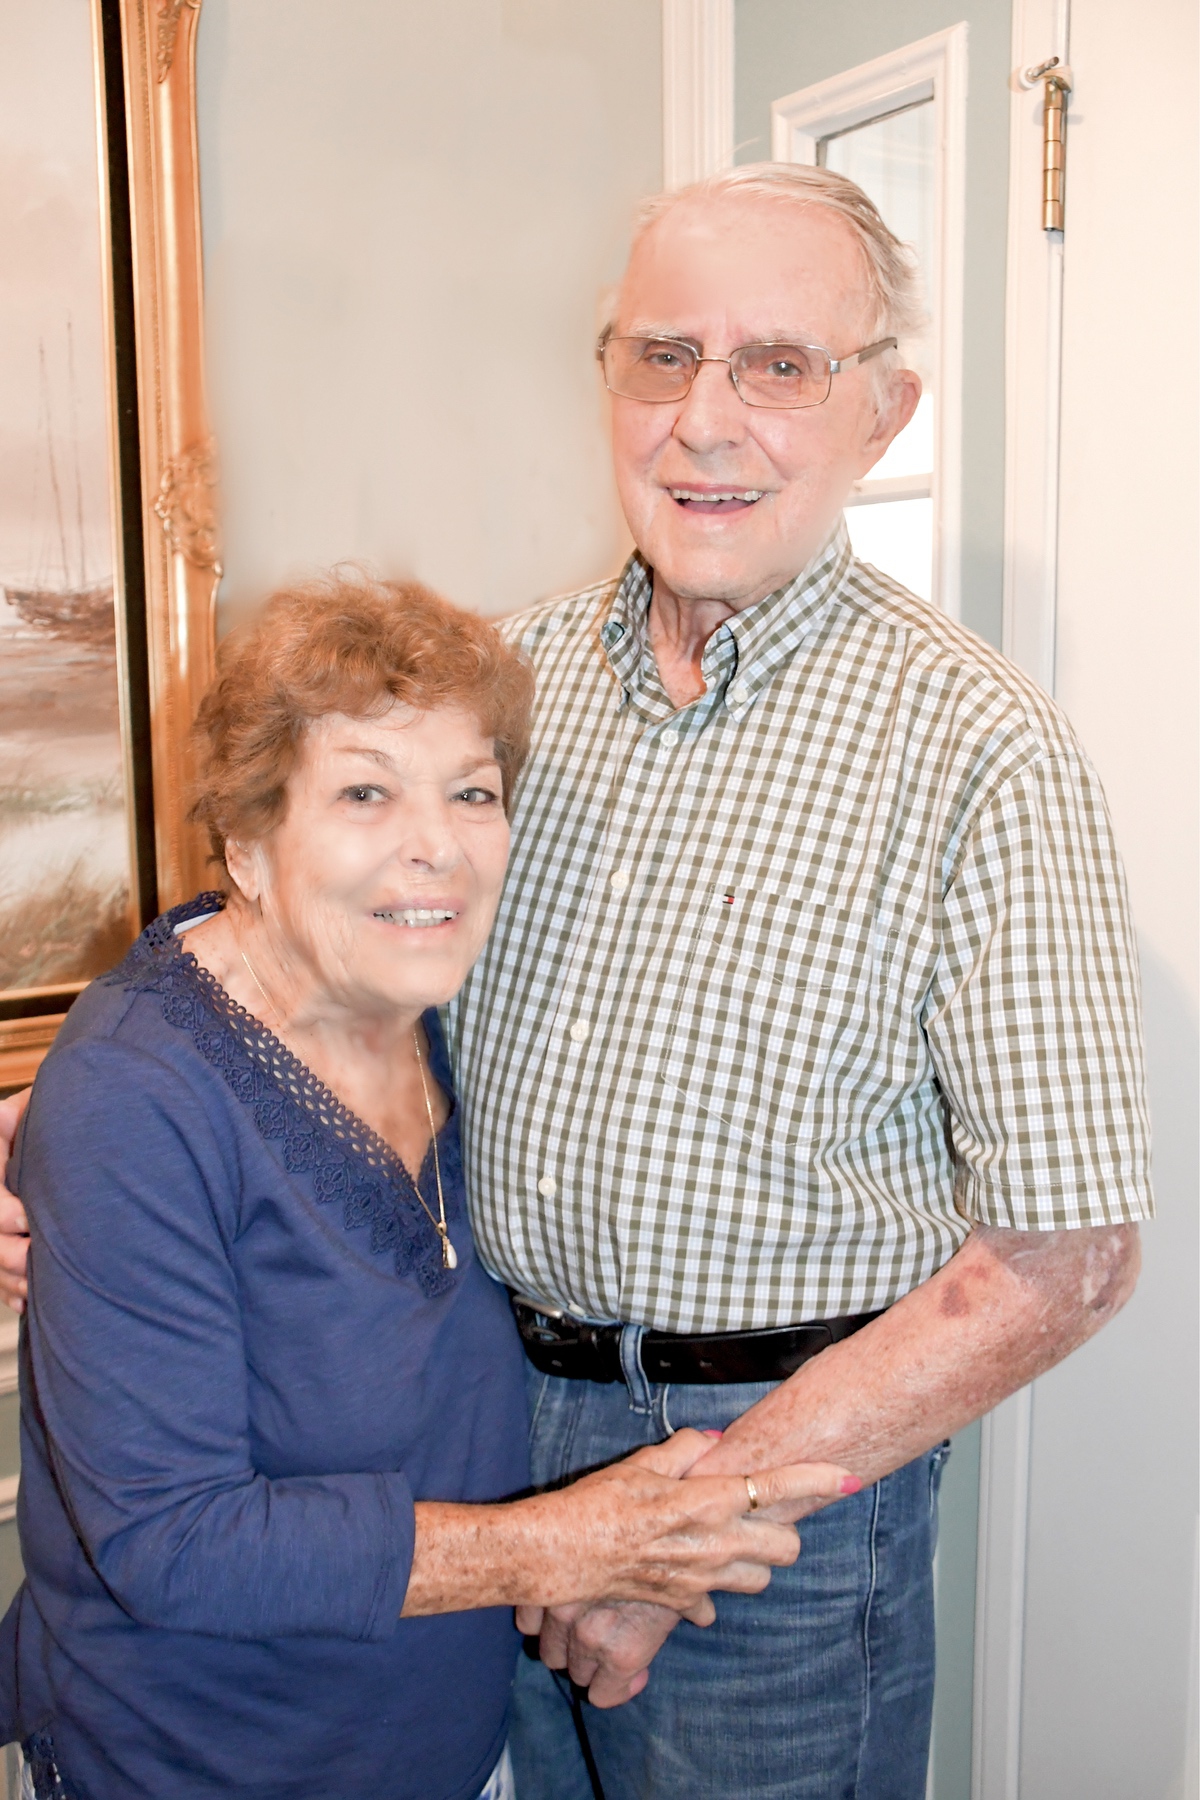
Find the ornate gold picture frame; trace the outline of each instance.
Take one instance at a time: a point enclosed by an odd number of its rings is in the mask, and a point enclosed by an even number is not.
[[[69,884],[63,890],[59,963],[38,962],[36,893],[20,929],[34,953],[0,976],[0,1094],[29,1082],[73,998],[96,970],[83,955],[71,966],[71,930],[109,962],[148,918],[204,886],[206,845],[185,819],[191,782],[187,731],[213,669],[215,592],[220,573],[215,504],[215,458],[204,399],[202,277],[195,100],[195,40],[201,0],[90,0],[91,90],[98,184],[72,197],[79,235],[99,244],[94,316],[73,320],[51,285],[43,334],[33,276],[26,306],[27,356],[29,453],[11,466],[43,473],[40,503],[31,487],[29,553],[7,546],[8,567],[23,570],[0,593],[0,670],[13,690],[8,764],[0,758],[0,821],[22,809],[20,845],[63,840],[75,875],[88,870],[87,806],[99,791],[103,762],[106,850],[121,849],[121,882],[110,887],[103,931],[89,918],[86,881],[74,915]],[[105,460],[76,392],[90,380],[106,422],[111,596],[104,570],[95,469]],[[64,748],[85,704],[100,710],[111,692],[109,739],[93,733],[74,768]],[[9,46],[8,62],[26,55],[28,83],[50,80],[45,38],[33,26]],[[35,191],[41,178],[35,144],[23,158],[17,123],[1,148]],[[75,85],[63,106],[75,130],[85,127],[79,62],[90,46],[73,44]],[[66,774],[52,790],[43,743],[57,750]],[[50,4],[13,13],[50,29]],[[10,526],[22,509],[13,477],[5,502]],[[75,8],[60,23],[59,46],[82,24]],[[29,137],[37,138],[38,112],[30,107]],[[29,707],[45,692],[44,719]],[[43,670],[32,688],[25,665]],[[37,230],[36,194],[26,209]]]

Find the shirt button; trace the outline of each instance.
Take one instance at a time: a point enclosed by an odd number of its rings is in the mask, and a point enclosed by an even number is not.
[[[556,1181],[551,1176],[544,1176],[537,1182],[538,1193],[547,1198],[555,1197],[557,1190]]]
[[[749,697],[749,689],[745,681],[739,680],[730,686],[729,696],[734,705],[742,705]]]
[[[576,1019],[569,1028],[569,1037],[576,1042],[583,1042],[589,1034],[590,1028],[589,1022],[584,1019]]]
[[[667,750],[672,750],[677,746],[679,739],[679,733],[674,728],[669,728],[661,733],[659,741],[661,747]]]
[[[619,894],[623,893],[629,888],[630,878],[628,872],[622,869],[618,869],[613,871],[610,877],[610,885],[613,892]]]

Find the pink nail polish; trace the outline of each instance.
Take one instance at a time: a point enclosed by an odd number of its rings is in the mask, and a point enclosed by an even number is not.
[[[840,1492],[845,1495],[853,1494],[861,1490],[863,1483],[860,1479],[852,1475],[847,1475],[840,1482]]]
[[[707,1428],[703,1430],[702,1435],[719,1440],[723,1435],[723,1431],[711,1428]]]

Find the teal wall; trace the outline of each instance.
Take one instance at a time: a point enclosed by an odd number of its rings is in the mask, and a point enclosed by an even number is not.
[[[736,158],[740,163],[770,158],[770,105],[778,98],[965,20],[969,27],[968,180],[965,292],[962,615],[965,623],[999,646],[1001,631],[1004,449],[1004,333],[1011,10],[1009,0],[861,0],[831,5],[828,0],[736,0]]]
[[[606,575],[622,563],[628,543],[609,469],[605,399],[592,354],[604,291],[621,273],[634,203],[661,184],[661,22],[651,0],[204,0],[196,48],[209,393],[223,477],[222,629],[283,579],[347,559],[369,560],[388,575],[415,575],[458,602],[495,615]]]

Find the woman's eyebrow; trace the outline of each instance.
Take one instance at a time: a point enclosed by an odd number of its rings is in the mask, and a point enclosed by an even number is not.
[[[335,746],[336,753],[345,756],[357,756],[369,759],[386,768],[394,770],[397,766],[393,759],[385,752],[373,747],[356,745]]]
[[[343,745],[336,748],[336,754],[348,757],[360,757],[368,759],[393,772],[397,772],[400,766],[385,752],[375,747],[352,745]],[[495,755],[485,755],[459,767],[450,778],[460,781],[479,769],[499,767]]]
[[[485,756],[465,765],[457,771],[454,779],[464,779],[469,775],[480,769],[487,768],[499,768],[495,756]]]

